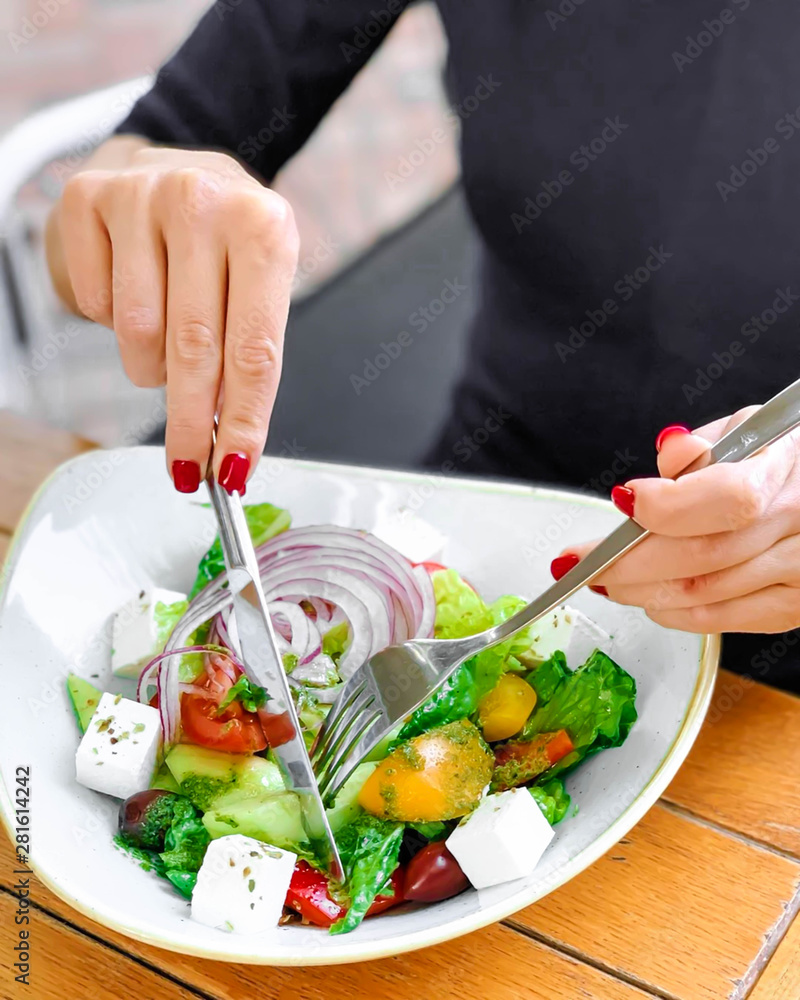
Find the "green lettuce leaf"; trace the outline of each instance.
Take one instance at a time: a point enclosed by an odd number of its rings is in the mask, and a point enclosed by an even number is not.
[[[635,703],[636,691],[635,680],[609,657],[596,649],[584,665],[573,672],[559,661],[547,677],[547,684],[554,684],[547,700],[539,701],[522,733],[522,739],[529,739],[538,734],[566,729],[576,749],[549,769],[540,781],[545,782],[558,774],[567,772],[588,756],[606,748],[621,746],[637,718]],[[555,676],[559,669],[563,674],[559,682],[555,684]],[[532,673],[537,674],[546,664]]]
[[[153,613],[159,649],[163,649],[176,624],[185,613],[188,607],[188,599],[167,604],[157,601]]]
[[[503,672],[511,666],[517,667],[514,654],[528,648],[530,641],[524,632],[473,657],[460,667],[431,698],[420,707],[403,726],[392,746],[439,726],[471,716],[476,712],[480,701],[496,684]],[[472,634],[503,622],[527,604],[521,597],[503,596],[488,606],[453,569],[436,571],[432,576],[437,605],[434,631],[437,638],[458,638]]]
[[[388,881],[397,866],[403,836],[404,824],[385,821],[366,814],[339,830],[336,838],[345,871],[347,899],[341,902],[349,907],[345,915],[331,927],[330,934],[346,933],[356,928],[361,922],[377,896],[385,893]]]
[[[531,794],[539,806],[548,823],[554,825],[563,820],[569,809],[571,802],[570,796],[567,792],[563,781],[559,778],[553,778],[540,785],[534,785],[528,788]]]
[[[291,521],[290,515],[287,511],[267,503],[245,505],[244,510],[253,543],[257,546],[289,528]],[[190,600],[212,580],[224,571],[224,561],[220,541],[217,537],[209,550],[202,558],[199,564],[196,578],[189,596]]]
[[[480,597],[460,576],[454,569],[438,570],[431,577],[436,601],[435,638],[453,639],[471,635],[490,627],[493,623],[488,607]]]
[[[349,627],[348,622],[343,621],[329,630],[322,638],[322,652],[331,657],[336,665],[344,652],[349,642]]]
[[[123,834],[117,834],[115,842],[141,863],[142,869],[155,871],[158,875],[169,880],[185,897],[190,898],[207,847],[211,839],[202,822],[200,813],[186,797],[176,795],[167,800],[173,816],[164,837],[164,851],[142,849]]]
[[[564,653],[560,651],[555,651],[551,658],[543,663],[528,674],[525,679],[534,689],[537,695],[537,703],[542,704],[550,700],[557,689],[570,673]]]

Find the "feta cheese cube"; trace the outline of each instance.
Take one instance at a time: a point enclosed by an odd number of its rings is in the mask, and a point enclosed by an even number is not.
[[[297,858],[295,854],[239,834],[234,834],[212,840],[208,847],[198,875],[191,902],[191,917],[200,923],[232,932],[245,933],[262,932],[276,926],[281,916]]]
[[[412,562],[441,561],[446,538],[438,529],[417,516],[409,508],[401,508],[388,515],[382,516],[373,530],[374,535],[398,551]]]
[[[532,626],[533,641],[530,651],[525,654],[523,659],[544,663],[557,649],[565,653],[568,667],[573,670],[583,665],[593,651],[598,648],[609,656],[613,655],[613,638],[583,613],[564,604]]]
[[[77,750],[76,757],[76,776],[80,783],[94,790],[124,799],[137,792],[149,788],[155,768],[162,734],[158,709],[109,693],[104,693]]]
[[[473,813],[461,822],[446,840],[446,847],[451,852],[474,887],[480,889],[531,875],[555,834],[528,790],[522,787],[507,791],[485,796]]]
[[[186,594],[159,588],[151,588],[142,591],[122,606],[116,614],[112,626],[112,641],[111,664],[113,673],[120,676],[137,678],[148,661],[163,650],[170,628],[159,627],[157,615],[157,604],[167,605],[186,600]]]

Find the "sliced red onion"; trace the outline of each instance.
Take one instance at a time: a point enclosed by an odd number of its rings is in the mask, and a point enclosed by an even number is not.
[[[407,559],[387,544],[366,532],[334,526],[312,526],[287,531],[258,547],[257,552],[262,581],[283,652],[292,652],[305,669],[320,656],[321,637],[341,622],[347,621],[350,641],[339,662],[339,672],[346,680],[369,656],[388,645],[414,637],[431,637],[435,618],[435,598],[429,574],[421,567],[414,568]],[[223,612],[215,621],[215,631],[220,640],[234,638],[226,624],[231,601],[226,591],[226,574],[220,575],[198,594],[170,638],[168,648],[179,644],[199,624]],[[235,642],[224,643],[234,649]]]

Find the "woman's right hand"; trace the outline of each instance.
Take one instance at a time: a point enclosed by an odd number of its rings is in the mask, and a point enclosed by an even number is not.
[[[66,185],[48,228],[48,257],[55,284],[65,302],[88,318],[115,330],[125,371],[134,384],[145,387],[167,386],[167,464],[177,489],[193,493],[206,473],[215,413],[221,401],[213,474],[230,491],[241,490],[263,448],[280,375],[283,339],[298,251],[298,236],[288,202],[253,178],[236,160],[222,153],[152,147],[140,140],[122,137],[109,141]]]

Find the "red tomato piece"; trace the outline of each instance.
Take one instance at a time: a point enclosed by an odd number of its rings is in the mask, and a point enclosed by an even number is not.
[[[285,905],[299,913],[310,923],[325,928],[329,927],[344,915],[346,910],[330,896],[327,877],[304,860],[299,860],[295,868],[287,895]],[[391,876],[391,882],[394,892],[394,896],[378,896],[368,911],[367,916],[373,916],[403,901],[403,887],[402,870],[399,866]]]

